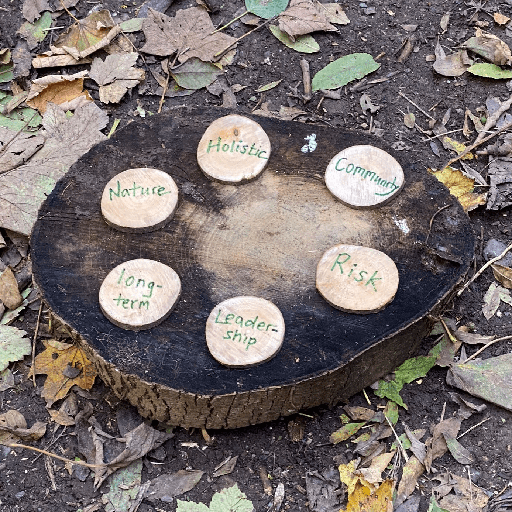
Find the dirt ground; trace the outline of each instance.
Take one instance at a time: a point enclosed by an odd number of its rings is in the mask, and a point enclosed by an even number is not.
[[[398,93],[401,93],[437,120],[451,107],[451,116],[446,126],[449,131],[463,128],[465,109],[475,112],[492,96],[505,100],[510,94],[507,82],[466,75],[453,79],[436,74],[425,57],[432,55],[439,36],[444,46],[453,50],[474,33],[473,4],[460,1],[367,1],[339,2],[351,21],[336,32],[314,33],[322,51],[304,57],[309,61],[312,75],[336,58],[355,52],[368,52],[382,65],[368,80],[390,77],[385,81],[351,92],[350,85],[342,89],[340,99],[323,99],[320,91],[306,104],[298,97],[302,92],[301,54],[286,48],[264,27],[240,41],[234,63],[226,68],[227,83],[248,86],[236,93],[237,108],[242,115],[266,104],[269,111],[279,111],[281,106],[295,106],[307,111],[306,122],[326,124],[340,129],[365,130],[377,126],[385,143],[403,149],[408,160],[423,168],[439,168],[454,155],[438,144],[440,156],[434,154],[425,134],[403,126],[403,114],[414,111],[417,123],[426,130],[429,118]],[[306,473],[316,471],[321,474],[355,458],[350,441],[332,445],[328,436],[339,427],[344,403],[332,408],[322,407],[266,424],[233,430],[208,432],[214,439],[208,446],[199,430],[174,429],[174,436],[157,452],[143,458],[142,482],[162,474],[189,468],[206,471],[200,482],[181,498],[208,504],[215,492],[235,481],[259,511],[269,510],[273,499],[264,493],[259,468],[270,476],[273,489],[281,482],[285,487],[284,511],[307,511]],[[28,450],[14,450],[0,445],[0,512],[76,511],[100,500],[109,483],[94,491],[92,477],[82,480],[68,473],[60,461],[49,461]],[[462,432],[487,419],[460,440],[476,459],[470,466],[459,465],[449,453],[434,461],[435,472],[421,476],[414,494],[421,497],[419,512],[427,511],[436,475],[447,471],[470,479],[492,498],[512,484],[512,413],[488,403],[486,410],[462,422]],[[403,423],[414,429],[429,427],[458,409],[448,393],[455,391],[446,384],[446,368],[435,367],[422,379],[405,386],[402,395],[410,410],[401,410],[396,433],[404,433]],[[486,321],[481,311],[484,293],[494,279],[489,269],[463,295],[449,304],[445,315],[461,325],[474,324],[477,333],[501,337],[511,334],[512,309],[504,304],[499,314]],[[0,393],[0,412],[15,408],[25,416],[30,426],[36,421],[50,422],[44,399],[40,396],[45,377],[37,376],[35,389],[29,376],[30,357],[11,366],[15,374],[15,386]],[[475,270],[484,265],[483,247],[492,238],[511,243],[510,208],[492,212],[480,207],[469,214],[476,235]],[[90,393],[78,393],[79,406],[90,400],[99,423],[107,433],[118,437],[117,414],[129,406],[119,402],[104,384],[97,381]],[[142,93],[139,85],[117,105],[100,105],[110,116],[110,127],[115,117],[121,120],[121,127],[137,116],[137,107],[156,113],[161,97]],[[79,455],[74,428],[49,423],[46,435],[32,445],[71,459]],[[23,22],[21,1],[0,0],[0,47],[14,48],[19,40],[18,30]],[[512,34],[493,22],[491,14],[498,11],[512,17],[512,4],[490,0],[475,18],[490,24],[486,29],[512,45]],[[102,5],[123,20],[135,16],[141,2],[88,2],[81,0],[73,12],[81,19],[93,6]],[[202,89],[189,96],[167,98],[162,111],[180,105],[221,105],[223,99]],[[214,2],[211,17],[215,26],[222,26],[243,10],[243,1]],[[39,306],[37,301],[13,325],[24,329],[33,337]],[[416,24],[414,50],[403,63],[397,61],[408,34],[401,26]],[[142,500],[138,512],[175,511],[176,499],[167,502]],[[240,456],[233,473],[216,479],[211,476],[216,466],[229,456]],[[362,393],[352,397],[349,404],[376,408],[386,402],[368,390],[371,407]],[[512,352],[512,340],[487,348],[484,358]],[[362,112],[359,101],[364,91],[380,109],[374,114]],[[252,28],[237,20],[225,32],[238,38]],[[165,13],[171,16],[179,9],[197,5],[191,0],[176,0]],[[43,315],[36,350],[42,351],[42,339],[47,336],[47,318]],[[301,424],[305,432],[298,442],[291,440],[292,422]],[[267,92],[258,94],[254,90],[277,79],[283,82]],[[420,354],[426,354],[435,341],[433,336],[424,340]],[[450,10],[451,14],[446,33],[440,27],[441,17]],[[85,83],[94,99],[98,100],[97,86],[90,80]],[[145,38],[140,31],[133,36],[135,47],[140,48]],[[485,176],[486,156],[473,165]],[[60,17],[55,25],[68,26],[67,16]],[[48,38],[35,51],[46,51],[49,46]],[[48,73],[32,70],[31,79]],[[148,66],[161,59],[146,56]],[[468,356],[479,347],[467,345]],[[461,394],[479,405],[484,401]],[[52,465],[54,480],[50,478],[48,465]],[[6,256],[9,247],[0,252],[0,257]],[[156,87],[151,82],[145,91]]]

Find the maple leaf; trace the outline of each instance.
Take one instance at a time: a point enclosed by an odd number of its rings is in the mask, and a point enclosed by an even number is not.
[[[135,87],[145,76],[145,71],[133,67],[137,61],[138,53],[133,52],[131,53],[113,54],[106,57],[105,62],[98,58],[93,61],[89,74],[90,78],[100,85],[99,94],[101,103],[115,103],[119,102],[126,92],[131,88]]]
[[[106,46],[111,42],[113,38],[119,34],[121,30],[119,26],[115,25],[108,10],[102,10],[93,13],[84,19],[78,21],[59,37],[55,44],[56,47],[64,49],[77,60],[85,57]]]
[[[188,9],[178,10],[174,18],[169,17],[164,14],[150,9],[150,13],[143,23],[143,31],[146,38],[146,43],[140,51],[149,54],[161,56],[169,56],[177,52],[179,62],[184,62],[192,57],[196,57],[205,62],[212,61],[216,55],[227,49],[235,42],[235,38],[219,32],[213,33],[215,29],[207,12],[197,6]]]
[[[48,406],[50,406],[56,401],[65,397],[68,392],[73,385],[77,385],[83,389],[88,390],[92,387],[97,373],[92,364],[79,347],[75,345],[59,342],[55,340],[44,341],[46,350],[38,355],[35,359],[35,374],[46,374],[47,376],[41,396],[45,398]]]
[[[288,34],[292,39],[296,36],[308,34],[315,31],[337,31],[337,28],[332,25],[329,21],[325,10],[316,1],[308,0],[291,0],[290,5],[284,12],[279,15],[279,29]]]

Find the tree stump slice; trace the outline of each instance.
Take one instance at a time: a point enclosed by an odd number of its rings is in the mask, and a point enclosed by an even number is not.
[[[450,192],[424,169],[424,165],[406,162],[407,154],[392,152],[378,138],[325,127],[252,116],[270,136],[272,155],[265,170],[254,180],[242,185],[228,185],[209,180],[200,169],[196,157],[198,143],[211,122],[227,114],[223,109],[181,109],[132,123],[82,157],[58,183],[41,208],[31,239],[34,277],[55,317],[68,325],[75,341],[95,364],[101,377],[121,399],[129,400],[145,417],[185,427],[234,428],[272,420],[313,406],[336,403],[365,388],[413,355],[432,323],[427,315],[438,313],[468,271],[474,252],[474,236],[467,216]],[[377,313],[363,315],[344,312],[330,306],[316,290],[315,275],[319,259],[331,247],[341,244],[370,247],[386,253],[398,267],[400,283],[393,301]],[[260,365],[246,368],[229,368],[214,360],[205,341],[205,324],[215,305],[236,296],[256,296],[270,301],[281,310],[286,328],[283,344],[276,356]],[[101,284],[111,270],[125,261],[142,258],[156,260],[174,269],[181,278],[182,293],[171,315],[162,323],[146,331],[126,331],[112,324],[100,311],[98,295]],[[179,202],[172,220],[158,231],[143,233],[120,232],[103,221],[100,205],[102,191],[110,179],[127,168],[157,168],[171,175],[179,188]],[[322,177],[333,156],[352,145],[372,145],[390,153],[402,166],[406,180],[402,191],[385,206],[357,211],[346,206],[330,194]],[[315,134],[317,149],[304,153],[300,149]]]

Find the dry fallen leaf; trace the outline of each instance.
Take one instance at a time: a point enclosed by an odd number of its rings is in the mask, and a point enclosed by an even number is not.
[[[8,410],[8,411],[0,415],[0,444],[8,444],[17,442],[19,438],[24,441],[34,441],[39,439],[46,433],[46,423],[40,422],[35,422],[31,428],[27,430],[27,424],[23,415],[19,412],[15,410]]]
[[[319,3],[318,6],[325,10],[325,12],[328,22],[332,24],[338,24],[342,25],[349,24],[350,21],[340,5],[336,3],[329,3],[325,4]]]
[[[177,52],[177,60],[182,63],[191,57],[196,57],[205,62],[213,61],[215,56],[226,50],[235,42],[236,39],[221,32],[216,32],[212,22],[206,11],[198,7],[194,7],[177,11],[175,17],[169,17],[162,13],[150,9],[150,13],[143,23],[143,31],[147,42],[140,51],[144,53],[160,56],[169,56]]]
[[[87,76],[87,71],[83,71],[72,75],[48,75],[33,81],[26,103],[32,107],[44,113],[49,102],[60,105],[65,110],[73,110],[93,100],[87,91],[83,89],[83,81],[85,76]]]
[[[131,88],[135,87],[145,76],[145,72],[141,69],[133,68],[138,58],[138,53],[134,53],[116,54],[110,55],[103,61],[99,58],[94,59],[88,76],[101,86],[99,90],[100,101],[104,103],[115,103],[119,102],[126,92]]]
[[[510,18],[509,17],[497,12],[493,14],[494,21],[500,25],[506,25],[510,20]]]
[[[63,49],[76,59],[83,58],[106,46],[111,42],[113,38],[119,34],[121,30],[119,26],[115,25],[108,10],[102,10],[91,14],[85,19],[79,20],[60,36],[55,43],[55,46]]]
[[[31,343],[29,339],[25,337],[27,333],[26,332],[15,327],[4,325],[0,325],[0,373],[8,367],[9,363],[23,359],[23,357],[31,353]]]
[[[490,62],[499,66],[504,65],[509,65],[512,61],[512,56],[511,51],[508,45],[497,37],[492,34],[483,33],[483,32],[477,29],[477,35],[466,41],[462,46],[467,49],[481,56]]]
[[[88,64],[92,62],[91,58],[76,59],[62,48],[58,48],[52,45],[50,46],[50,50],[32,59],[32,66],[37,69],[51,67],[59,67],[75,65]]]
[[[502,301],[512,306],[512,297],[509,291],[493,282],[489,287],[487,291],[484,296],[484,304],[482,309],[482,313],[488,321],[495,314],[499,307],[501,302]]]
[[[442,33],[445,33],[447,30],[450,19],[451,12],[446,12],[442,17],[440,21],[440,27],[442,31]]]
[[[432,436],[425,443],[427,447],[427,451],[424,463],[426,469],[429,473],[432,466],[433,461],[445,454],[448,449],[445,439],[445,435],[451,438],[456,438],[461,426],[461,418],[452,417],[439,422],[439,423],[431,427]]]
[[[402,476],[397,491],[397,496],[395,504],[397,507],[407,499],[415,490],[418,478],[424,473],[425,467],[415,456],[411,456],[404,466],[402,472]]]
[[[375,457],[368,468],[364,468],[357,470],[357,474],[360,474],[368,483],[375,484],[382,482],[382,473],[387,467],[390,463],[394,456],[396,452],[394,451],[388,453],[384,453]]]
[[[161,475],[151,480],[149,486],[143,498],[153,502],[159,500],[167,502],[171,501],[173,497],[178,496],[193,489],[200,481],[204,472],[199,470],[181,470],[174,473]]]
[[[43,146],[45,138],[36,134],[24,132],[17,132],[6,128],[0,127],[0,154],[0,173],[6,172],[17,167],[25,162]]]
[[[31,23],[35,23],[33,22],[40,17],[40,13],[44,11],[52,11],[52,10],[47,0],[24,0],[22,10],[23,15],[26,20]]]
[[[404,123],[407,128],[412,129],[415,127],[415,117],[414,113],[408,113],[404,115]]]
[[[512,289],[512,268],[497,264],[491,265],[494,275],[495,279],[502,285],[506,288]]]
[[[433,65],[433,69],[438,73],[444,76],[453,77],[461,76],[471,66],[471,61],[468,57],[466,52],[462,50],[447,56],[444,50],[438,42],[435,49],[435,57],[436,59]]]
[[[19,291],[17,281],[11,268],[7,267],[0,275],[0,301],[10,310],[16,309],[24,301]]]
[[[450,194],[457,198],[466,212],[474,209],[481,205],[485,204],[486,200],[486,193],[479,194],[473,193],[474,184],[474,180],[466,176],[460,171],[450,167],[448,167],[441,170],[429,170],[432,174],[450,190]]]
[[[345,512],[393,512],[393,493],[395,485],[395,480],[386,480],[373,492],[366,487],[362,483],[358,482],[353,493],[349,494],[347,506]]]
[[[328,19],[328,12],[317,2],[313,0],[291,0],[288,8],[278,16],[279,30],[287,33],[292,39],[296,36],[308,34],[315,31],[337,31],[337,28],[332,25]]]
[[[65,397],[69,390],[73,385],[77,385],[83,389],[89,390],[93,384],[97,373],[92,364],[79,347],[71,344],[63,343],[54,340],[44,341],[46,350],[38,355],[35,359],[35,374],[46,374],[47,376],[41,396],[46,400],[48,406],[50,406],[56,401]],[[77,376],[73,378],[67,377],[66,374],[71,375],[70,371]]]

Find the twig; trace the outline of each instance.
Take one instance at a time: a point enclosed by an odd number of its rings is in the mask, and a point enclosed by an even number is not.
[[[501,254],[494,258],[490,260],[485,264],[482,267],[469,281],[467,281],[465,285],[457,292],[457,296],[460,296],[468,286],[480,276],[489,266],[503,258],[512,248],[512,244],[510,244]]]
[[[507,130],[512,127],[512,122],[509,122],[496,131],[492,133],[486,137],[480,140],[475,141],[472,145],[468,146],[465,150],[449,161],[444,167],[445,168],[451,165],[459,160],[465,156],[474,149],[502,132]],[[483,133],[485,132],[480,132]]]
[[[302,71],[304,92],[303,97],[304,102],[306,103],[311,100],[312,96],[311,80],[309,64],[307,60],[303,58],[300,62],[300,66]]]
[[[405,99],[414,106],[427,117],[432,120],[435,121],[435,119],[426,112],[415,103],[404,95],[401,91],[398,91],[398,94]]]
[[[16,443],[1,443],[11,448],[22,448],[27,449],[38,452],[66,463],[79,465],[90,468],[103,468],[107,467],[107,464],[91,464],[81,461],[71,460],[53,453],[34,447],[22,444]]]
[[[395,436],[397,442],[400,447],[403,456],[407,463],[409,459],[401,441],[395,430],[392,425],[388,418],[387,418],[385,414],[384,417],[392,430]]]
[[[463,364],[465,364],[472,359],[473,359],[490,346],[496,343],[496,342],[505,341],[511,339],[512,339],[512,336],[507,336],[505,337],[499,338],[492,340],[485,345],[476,352],[466,359]]]
[[[68,9],[65,5],[63,1],[64,0],[59,0],[62,7],[71,18],[75,20],[75,22],[79,22],[79,21]]]
[[[248,11],[247,10],[241,14],[233,19],[223,26],[213,31],[210,35],[212,35],[223,30],[224,29],[228,27],[233,23],[241,18],[247,14],[248,14]]]
[[[435,212],[432,216],[430,220],[429,227],[429,232],[428,230],[427,236],[424,243],[426,245],[430,236],[432,228],[434,218],[442,211],[453,205],[446,205]]]
[[[165,83],[163,88],[162,95],[159,102],[159,107],[157,113],[161,113],[162,108],[165,101],[165,95],[168,89],[170,77],[170,73],[171,72],[167,71]]]
[[[488,417],[486,418],[480,422],[474,425],[458,436],[456,439],[459,439],[477,427],[481,425],[487,421],[491,419],[491,417]]]
[[[506,101],[502,103],[500,107],[487,119],[482,131],[478,135],[475,141],[475,144],[483,139],[483,133],[488,132],[491,128],[495,127],[501,115],[509,109],[512,104],[512,94]]]
[[[34,335],[32,346],[32,351],[31,355],[32,361],[32,378],[34,387],[37,387],[36,383],[36,379],[35,374],[36,376],[35,367],[35,351],[37,338],[40,322],[41,315],[43,306],[43,302],[41,298],[41,302],[38,314],[37,319]]]
[[[422,140],[421,142],[425,142],[430,141],[437,138],[442,137],[446,135],[458,132],[463,131],[463,129],[458,129],[450,131],[449,131],[445,133],[441,133],[441,134],[430,137]]]
[[[440,418],[440,422],[442,422],[444,420],[444,416],[446,411],[446,402],[444,402]]]

